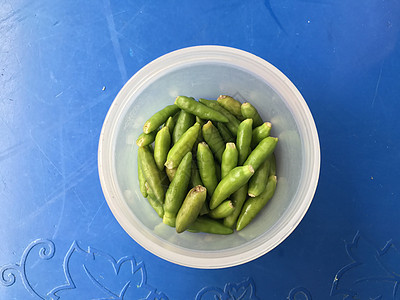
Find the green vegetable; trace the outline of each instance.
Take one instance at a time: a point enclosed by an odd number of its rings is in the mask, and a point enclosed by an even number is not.
[[[165,192],[168,188],[170,183],[170,181],[165,171],[166,168],[163,169],[165,170],[160,171],[161,177],[161,184],[164,189]]]
[[[200,185],[204,186],[201,179],[200,174],[195,161],[193,159],[192,161],[191,175],[190,178],[189,187],[192,188],[198,185]],[[207,200],[206,200],[200,212],[200,215],[203,215],[208,213],[209,211],[207,204]]]
[[[148,147],[139,147],[138,154],[139,164],[141,164],[141,169],[146,180],[149,186],[154,193],[155,199],[161,203],[163,203],[165,194],[164,189],[162,185],[162,176],[155,162],[153,155]]]
[[[206,124],[205,120],[204,120],[197,116],[195,116],[196,122],[200,123],[201,126],[204,126],[205,122]]]
[[[174,178],[169,186],[165,196],[164,209],[164,213],[163,222],[168,225],[175,226],[175,219],[181,205],[185,197],[189,182],[191,172],[192,158],[192,153],[188,152],[184,157],[178,167]]]
[[[221,234],[230,234],[247,226],[272,197],[276,188],[276,160],[274,152],[279,138],[270,137],[271,122],[263,122],[255,107],[249,103],[241,103],[230,96],[220,95],[217,100],[209,100],[201,98],[197,102],[193,97],[178,96],[173,105],[168,105],[149,118],[143,126],[143,132],[136,141],[138,147],[138,163],[137,167],[140,191],[165,224],[176,228],[177,233],[185,231]]]
[[[244,164],[245,165],[249,165],[253,166],[254,169],[257,170],[261,164],[265,161],[270,154],[272,154],[275,148],[278,141],[278,138],[272,137],[268,137],[264,139],[263,139],[257,146],[250,154]]]
[[[144,146],[146,146],[154,142],[156,134],[156,132],[152,132],[148,134],[144,133],[141,133],[136,141],[136,143],[139,147]]]
[[[216,234],[228,235],[233,233],[233,230],[230,228],[225,226],[216,220],[209,218],[206,216],[201,216],[203,217],[199,217],[188,227],[188,231],[193,232],[200,232]]]
[[[210,120],[202,127],[202,134],[205,141],[209,146],[211,150],[219,162],[221,162],[222,158],[222,154],[225,148],[225,144],[218,130],[213,124]]]
[[[155,196],[153,192],[150,188],[147,182],[146,181],[145,186],[146,190],[148,195],[147,198],[148,201],[152,208],[153,208],[160,218],[163,218],[164,212],[163,206],[160,202],[155,199]]]
[[[207,197],[205,202],[204,202],[199,214],[199,216],[205,215],[209,213],[210,210],[209,209],[207,203]]]
[[[237,167],[238,161],[238,152],[235,144],[233,143],[226,143],[225,149],[222,156],[221,167],[221,178],[224,178],[233,168]]]
[[[238,125],[239,127],[240,122],[237,118],[228,111],[221,106],[220,106],[216,100],[209,100],[201,98],[200,97],[199,102],[212,109],[219,112],[220,113],[225,116],[228,121],[229,122],[225,123],[226,126],[233,135],[236,136],[237,130]]]
[[[190,187],[192,188],[198,185],[203,185],[198,168],[196,163],[193,159],[192,161],[192,164],[190,180]]]
[[[162,129],[158,131],[155,138],[154,149],[154,158],[157,166],[160,171],[164,170],[164,165],[166,161],[167,157],[167,155],[170,149],[171,139],[170,132],[168,127],[163,127]]]
[[[251,104],[247,102],[248,103],[243,103],[241,106],[241,114],[242,114],[244,118],[249,118],[253,119],[253,126],[255,127],[260,126],[263,122],[263,121],[255,107]]]
[[[165,165],[168,169],[175,168],[178,166],[180,162],[186,154],[186,153],[190,152],[197,138],[201,128],[199,123],[196,122],[193,126],[189,128],[173,146],[168,153],[167,158]]]
[[[208,214],[211,218],[216,219],[221,219],[226,217],[233,213],[233,212],[235,208],[233,202],[230,200],[225,200],[218,206],[210,211]]]
[[[272,153],[270,157],[270,175],[276,175],[276,157],[274,153]]]
[[[139,159],[138,162],[138,173],[139,187],[142,194],[145,199],[148,195],[147,190],[145,185],[146,181],[146,180],[141,169],[141,165]]]
[[[229,130],[226,126],[225,123],[219,122],[218,121],[216,126],[219,132],[225,143],[229,142],[233,142],[235,141],[235,137],[234,136]]]
[[[273,196],[275,192],[277,181],[277,177],[273,175],[269,177],[265,190],[258,196],[253,198],[249,198],[244,204],[240,215],[237,222],[236,230],[239,231],[246,227],[254,218],[268,202]]]
[[[227,199],[230,195],[236,191],[245,184],[246,184],[251,177],[254,173],[254,168],[250,165],[245,166],[237,167],[233,169],[220,181],[215,189],[214,194],[213,192],[210,202],[210,206],[209,204],[211,210],[215,208],[223,201]]]
[[[183,110],[184,110],[197,116],[202,119],[206,120],[210,120],[224,122],[228,122],[228,120],[224,115],[219,112],[212,109],[188,97],[182,96],[178,96],[175,101],[175,105],[176,105]]]
[[[204,142],[198,144],[197,155],[197,162],[198,168],[200,175],[201,180],[206,188],[209,195],[211,197],[218,183],[216,172],[216,168],[214,158],[212,153],[208,145]]]
[[[253,129],[252,134],[252,139],[251,146],[253,150],[256,146],[257,146],[259,142],[270,135],[271,128],[272,126],[270,122],[266,122]]]
[[[168,177],[168,178],[171,183],[174,178],[177,170],[177,168],[173,168],[171,169],[165,168],[165,172]]]
[[[180,112],[173,131],[172,138],[173,144],[175,144],[183,134],[184,133],[192,126],[193,126],[196,121],[196,119],[194,115],[183,110],[180,111]]]
[[[248,184],[245,184],[235,192],[231,195],[231,197],[234,207],[234,211],[228,216],[224,218],[223,223],[226,227],[232,228],[236,227],[236,222],[239,216],[243,206],[247,198]]]
[[[224,108],[234,115],[237,119],[241,121],[244,120],[244,119],[241,113],[241,102],[240,102],[233,98],[229,96],[225,95],[220,95],[217,100],[218,103]]]
[[[207,191],[205,187],[199,185],[191,189],[186,196],[180,208],[176,217],[176,232],[180,233],[186,230],[197,218],[201,210],[206,199]]]
[[[145,123],[143,127],[143,132],[147,134],[157,129],[164,123],[165,123],[168,118],[173,115],[177,112],[179,111],[179,107],[173,104],[174,105],[169,105],[164,108],[156,113],[148,119]]]
[[[260,195],[264,190],[266,186],[266,183],[268,179],[270,170],[270,159],[267,158],[261,165],[257,170],[249,181],[248,194],[251,197],[255,197]]]
[[[239,157],[238,164],[242,165],[247,158],[251,151],[252,128],[253,121],[252,119],[247,119],[243,121],[242,121],[239,126],[238,128],[236,144],[239,153]]]
[[[160,202],[156,200],[149,196],[147,199],[149,203],[161,219],[162,218],[163,218],[164,213],[163,206]]]
[[[172,131],[173,132],[176,122],[177,118],[174,117],[176,116],[174,115],[179,116],[179,112],[172,116],[170,116],[165,123],[165,127],[168,127],[171,135]]]

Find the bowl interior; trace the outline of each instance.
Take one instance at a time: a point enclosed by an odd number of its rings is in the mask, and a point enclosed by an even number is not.
[[[309,157],[314,146],[311,124],[315,127],[310,113],[299,93],[281,73],[273,67],[257,69],[258,62],[252,67],[247,67],[228,58],[216,60],[209,56],[202,59],[187,60],[183,63],[178,60],[164,68],[159,68],[148,76],[137,74],[141,79],[133,78],[125,86],[118,96],[112,109],[117,112],[107,121],[113,125],[105,134],[109,135],[110,161],[109,174],[104,175],[112,181],[113,192],[106,193],[107,200],[114,214],[126,231],[140,244],[157,255],[179,264],[208,268],[233,265],[254,259],[277,245],[293,230],[304,215],[311,201],[315,188],[310,193],[309,186],[310,179],[315,181],[315,165],[314,157]],[[280,138],[276,150],[278,183],[276,192],[273,198],[251,224],[241,231],[227,236],[185,232],[178,235],[174,229],[164,224],[140,193],[137,177],[137,153],[136,138],[141,134],[144,122],[153,114],[167,105],[172,104],[177,95],[184,95],[199,98],[215,99],[221,94],[231,95],[242,102],[249,101],[257,108],[264,121],[270,121],[272,125],[271,135]]]
[[[195,250],[216,250],[229,249],[247,242],[264,234],[274,225],[285,212],[298,188],[302,166],[302,151],[301,142],[296,123],[289,109],[277,93],[263,81],[240,69],[233,69],[230,65],[198,64],[175,70],[161,77],[152,83],[131,101],[129,108],[121,122],[116,141],[115,152],[115,161],[117,180],[127,203],[133,213],[144,227],[159,237],[185,248]],[[227,236],[209,235],[186,233],[177,235],[174,229],[162,224],[161,220],[148,204],[146,199],[140,194],[137,177],[137,148],[135,144],[136,139],[141,133],[144,122],[154,113],[169,104],[173,104],[175,97],[179,95],[216,99],[221,94],[231,95],[241,101],[249,101],[256,106],[264,120],[269,121],[274,125],[270,135],[279,137],[279,143],[276,151],[279,183],[277,191],[273,199],[252,224],[240,233]]]

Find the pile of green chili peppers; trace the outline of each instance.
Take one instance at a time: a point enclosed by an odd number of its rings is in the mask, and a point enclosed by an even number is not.
[[[278,139],[270,136],[271,123],[263,121],[255,107],[248,102],[242,103],[229,96],[222,95],[216,100],[196,99],[184,96],[178,96],[173,104],[167,106],[150,117],[143,126],[143,133],[137,138],[138,152],[138,177],[141,192],[165,224],[176,228],[178,234],[184,231],[220,234],[229,234],[241,230],[249,224],[273,196],[277,185],[275,151]]]

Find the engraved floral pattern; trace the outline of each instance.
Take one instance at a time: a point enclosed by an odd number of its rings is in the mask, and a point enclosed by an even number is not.
[[[55,255],[56,248],[53,241],[46,239],[37,239],[29,244],[24,251],[19,262],[5,265],[0,267],[0,284],[7,288],[19,283],[35,298],[46,300],[54,300],[81,299],[84,294],[85,299],[106,300],[125,300],[129,299],[148,300],[169,300],[168,296],[147,283],[147,274],[144,262],[137,262],[133,256],[126,256],[117,260],[109,254],[91,247],[82,248],[77,241],[73,241],[67,252],[61,256],[60,270],[61,282],[54,287],[42,286],[40,287],[28,271],[33,268],[32,261],[50,261]],[[199,290],[195,296],[195,300],[260,300],[265,298],[257,298],[254,280],[250,277],[236,283],[232,282],[225,284],[223,288],[211,286],[207,286]],[[306,288],[293,288],[286,299],[293,300],[311,300],[311,295]]]
[[[302,287],[295,287],[297,288],[293,288],[290,292],[287,299],[290,300],[312,300],[312,298],[311,294],[306,288]]]
[[[229,283],[225,284],[224,288],[222,289],[218,287],[205,287],[200,290],[197,294],[195,300],[256,300],[260,300],[255,293],[255,286],[254,282],[252,278],[248,278],[243,281],[238,283]]]
[[[26,267],[26,262],[28,257],[33,251],[37,249],[39,250],[38,254],[40,259],[47,260],[51,259],[54,255],[55,251],[55,247],[53,242],[49,240],[43,239],[37,239],[29,244],[23,253],[21,259],[19,263],[13,264],[5,265],[0,268],[0,283],[5,286],[11,286],[16,282],[16,278],[18,274],[20,275],[22,282],[26,289],[31,295],[36,296],[42,299],[46,299],[42,297],[34,290],[27,277]]]
[[[351,261],[337,272],[333,281],[331,289],[331,296],[342,295],[344,299],[400,299],[400,292],[398,291],[400,280],[400,253],[391,240],[386,243],[383,248],[379,248],[372,242],[357,232],[352,241],[344,246]]]
[[[32,242],[25,250],[19,263],[6,265],[0,268],[0,283],[5,286],[10,286],[16,283],[18,274],[19,274],[23,285],[30,294],[40,299],[48,300],[67,299],[79,299],[83,294],[90,299],[96,299],[100,300],[113,299],[121,300],[126,299],[169,300],[166,295],[147,283],[147,273],[143,262],[137,262],[133,256],[126,256],[118,260],[114,259],[111,255],[90,247],[83,249],[75,240],[72,244],[64,258],[62,266],[65,278],[65,283],[55,287],[46,293],[40,292],[35,288],[26,272],[28,257],[33,256],[36,249],[40,259],[47,260],[53,258],[55,251],[55,245],[51,240],[39,239]],[[89,282],[93,288],[88,291],[87,287]]]

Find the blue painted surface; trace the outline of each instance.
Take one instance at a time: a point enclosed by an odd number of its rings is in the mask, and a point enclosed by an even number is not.
[[[284,1],[54,1],[0,0],[0,268],[0,299],[216,299],[319,299],[400,299],[399,211],[400,121],[400,71],[400,2],[393,0],[367,0],[361,5],[356,1],[306,0]],[[249,51],[272,63],[288,76],[304,96],[314,116],[320,136],[322,161],[319,185],[312,205],[297,229],[277,248],[255,261],[233,268],[218,270],[197,270],[174,265],[156,257],[139,246],[123,231],[109,210],[102,193],[97,173],[97,149],[100,130],[109,106],[125,82],[144,65],[163,54],[184,47],[205,44],[225,45]]]

